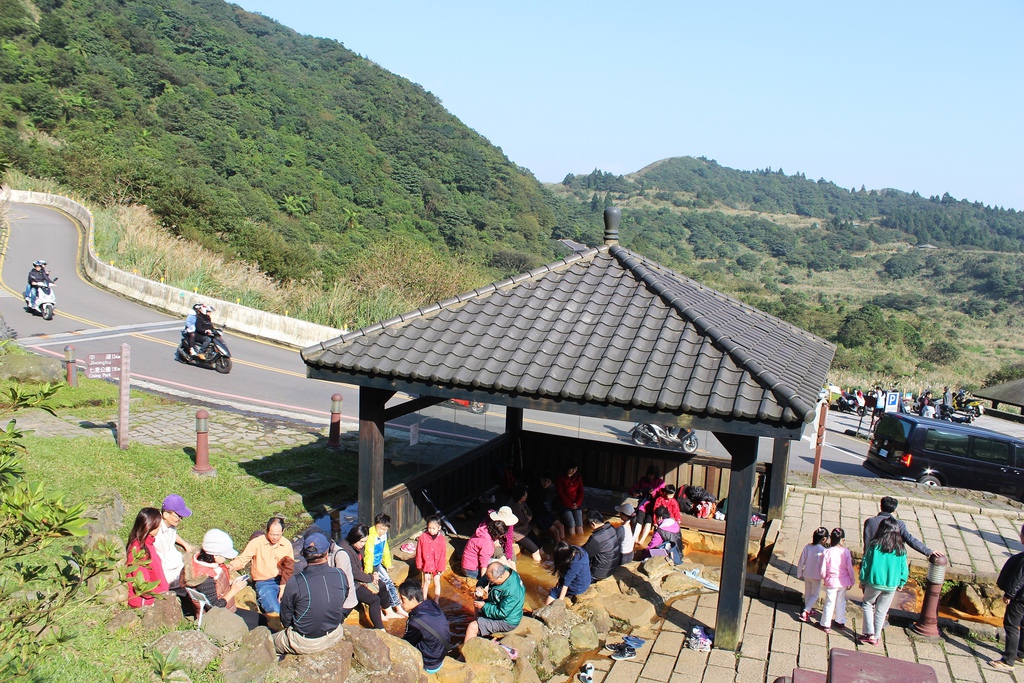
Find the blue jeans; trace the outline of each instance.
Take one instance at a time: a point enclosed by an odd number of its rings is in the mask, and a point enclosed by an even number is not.
[[[280,613],[279,590],[280,592],[279,576],[271,579],[263,580],[255,582],[255,590],[257,594],[259,604],[264,613]]]
[[[382,565],[375,565],[374,571],[386,587],[392,602],[392,605],[396,607],[401,607],[401,603],[399,597],[397,589],[386,568]]]

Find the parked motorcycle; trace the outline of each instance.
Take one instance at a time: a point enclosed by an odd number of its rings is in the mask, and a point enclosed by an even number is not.
[[[29,312],[40,315],[46,321],[53,320],[56,300],[54,289],[56,277],[51,283],[40,283],[33,285],[35,292],[34,304],[31,297],[25,296],[25,309]]]
[[[175,353],[175,359],[186,364],[194,364],[200,367],[211,368],[222,374],[230,373],[232,366],[231,354],[220,330],[214,330],[211,340],[201,357],[191,355],[187,336],[183,331],[181,342]]]
[[[698,447],[698,439],[693,429],[677,427],[664,428],[652,423],[638,423],[632,428],[630,433],[633,442],[638,445],[647,445],[651,444],[673,448],[679,448],[688,453],[694,453]]]
[[[975,413],[971,411],[967,411],[962,414],[958,414],[952,407],[942,403],[937,404],[939,410],[938,417],[939,419],[960,424],[971,424],[975,418]]]
[[[862,416],[865,412],[865,399],[853,393],[846,392],[842,392],[836,402],[836,409],[842,412],[856,413]]]
[[[972,413],[974,417],[978,417],[982,415],[984,411],[983,401],[974,397],[964,389],[960,389],[953,397],[953,408],[957,411],[968,413]]]
[[[450,404],[468,409],[471,413],[478,414],[482,414],[486,412],[488,407],[488,404],[482,402],[459,399],[451,399],[447,402]]]

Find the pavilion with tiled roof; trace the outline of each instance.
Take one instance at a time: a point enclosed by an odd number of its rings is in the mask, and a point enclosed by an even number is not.
[[[781,442],[799,438],[806,424],[815,418],[815,408],[836,348],[828,342],[683,276],[618,245],[619,209],[608,209],[604,245],[577,252],[560,261],[303,349],[308,377],[360,386],[360,517],[370,517],[382,508],[384,422],[451,398],[506,405],[506,433],[521,432],[523,409],[623,420],[679,424],[712,431],[731,456],[729,498],[716,645],[735,649],[744,581],[758,436],[772,437]],[[388,409],[385,404],[398,390],[420,396]],[[772,477],[785,483],[785,466]]]

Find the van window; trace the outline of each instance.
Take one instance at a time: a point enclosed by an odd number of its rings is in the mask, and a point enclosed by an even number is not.
[[[970,435],[955,432],[947,431],[938,429],[930,428],[926,434],[924,445],[924,450],[964,457],[968,456]]]
[[[975,436],[972,443],[972,457],[975,459],[999,465],[1010,465],[1010,443],[990,438]]]
[[[875,435],[876,439],[888,439],[892,445],[905,446],[909,439],[910,432],[913,426],[910,422],[904,421],[890,415],[886,415],[881,418],[876,426]]]

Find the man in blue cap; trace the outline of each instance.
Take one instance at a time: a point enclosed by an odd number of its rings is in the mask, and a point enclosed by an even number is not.
[[[273,635],[275,649],[278,654],[312,654],[329,648],[341,641],[343,636],[342,620],[348,612],[343,606],[350,588],[346,577],[340,569],[328,565],[330,543],[323,533],[313,533],[305,538],[301,552],[307,563],[307,568],[287,581],[281,601],[280,619],[284,630]]]

